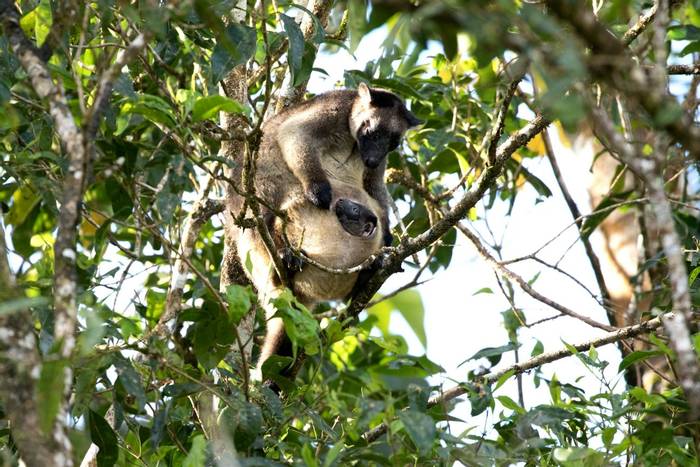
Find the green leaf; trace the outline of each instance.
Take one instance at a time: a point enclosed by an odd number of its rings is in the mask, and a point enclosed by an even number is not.
[[[180,383],[178,384],[171,384],[163,388],[163,395],[167,397],[177,398],[181,397],[198,392],[202,390],[202,385],[197,383]]]
[[[60,403],[64,396],[64,372],[65,364],[63,360],[49,360],[42,364],[40,375],[37,387],[38,396],[37,400],[41,427],[45,434],[51,435],[54,421],[60,407]]]
[[[304,465],[308,467],[317,467],[318,465],[315,454],[310,445],[307,443],[302,446],[301,452],[301,456],[304,462]]]
[[[622,193],[612,193],[604,198],[595,208],[592,214],[587,217],[584,221],[581,228],[581,236],[584,238],[588,238],[592,233],[614,210],[611,206],[627,201],[631,198],[633,191],[627,191]]]
[[[612,443],[614,439],[614,437],[617,431],[615,427],[609,427],[602,430],[601,437],[603,442],[606,447],[609,447]]]
[[[369,309],[368,313],[373,316],[377,317],[376,325],[386,337],[389,333],[389,325],[391,312],[394,310],[399,311],[416,335],[423,347],[427,347],[427,337],[425,332],[424,319],[425,312],[420,294],[416,290],[410,289],[402,292],[391,298],[381,301]]]
[[[206,453],[207,443],[205,437],[202,435],[195,435],[192,440],[192,443],[186,458],[184,460],[182,466],[185,467],[204,467],[206,459]]]
[[[226,427],[228,434],[233,437],[236,449],[243,451],[247,450],[254,442],[261,430],[263,421],[262,413],[259,407],[243,400],[233,400],[231,406],[224,407],[219,417],[219,423]]]
[[[305,307],[300,303],[296,299],[287,288],[281,295],[273,300],[273,304],[284,321],[285,330],[294,347],[299,346],[304,347],[305,352],[310,355],[314,355],[319,351],[320,345],[320,328],[317,321]]]
[[[483,358],[488,359],[492,366],[497,364],[500,360],[503,353],[514,350],[519,347],[512,343],[510,343],[505,345],[497,347],[487,347],[480,350],[460,364],[461,365],[469,361],[476,360]]]
[[[652,350],[650,351],[635,351],[625,356],[618,366],[618,371],[621,372],[635,363],[639,361],[645,360],[653,356],[664,355],[664,352],[659,350]]]
[[[230,113],[245,113],[245,108],[237,101],[221,95],[212,95],[205,97],[200,97],[195,101],[192,113],[192,117],[194,121],[200,121],[210,119],[217,119],[219,111]]]
[[[382,333],[385,336],[389,335],[389,329],[391,314],[393,311],[393,305],[387,300],[382,300],[368,309],[367,310],[368,315],[376,318],[374,324]]]
[[[35,23],[35,34],[37,46],[41,46],[44,42],[49,33],[53,23],[51,4],[50,0],[41,0],[34,12],[36,12]]]
[[[493,391],[495,391],[503,385],[509,379],[514,375],[515,375],[515,370],[511,369],[505,373],[500,377],[499,378],[495,384],[494,387]]]
[[[19,226],[25,221],[34,208],[41,200],[40,194],[29,185],[25,185],[13,192],[12,199],[12,205],[5,217],[5,221],[8,225]]]
[[[229,315],[234,326],[239,324],[242,318],[248,313],[251,308],[253,299],[253,293],[249,287],[245,287],[234,284],[228,286],[226,290],[226,297],[228,304]]]
[[[606,465],[604,456],[600,453],[590,448],[584,448],[572,447],[570,448],[555,448],[553,451],[553,458],[564,466],[567,467],[589,466],[593,467]]]
[[[223,34],[219,35],[218,40],[211,57],[211,65],[212,81],[216,83],[220,81],[236,66],[245,63],[255,52],[257,39],[255,29],[246,26],[238,23],[229,25]]]
[[[88,414],[88,422],[90,433],[91,441],[100,448],[97,457],[97,461],[98,467],[105,467],[115,465],[118,459],[118,444],[116,435],[111,427],[104,418],[95,412],[90,410]]]
[[[121,108],[121,114],[125,115],[132,114],[137,114],[141,115],[151,122],[164,125],[169,128],[176,128],[176,118],[169,104],[159,96],[145,94],[141,94],[135,102],[129,101],[123,104]]]
[[[367,4],[366,0],[349,0],[347,8],[348,8],[349,18],[348,24],[350,40],[350,49],[354,52],[365,33],[367,28],[367,22],[366,18],[367,8]]]
[[[420,293],[416,290],[410,289],[402,292],[391,298],[389,301],[397,311],[401,314],[412,329],[425,349],[427,346],[427,338],[424,325],[425,316],[425,312]]]
[[[688,277],[688,287],[692,287],[695,281],[700,273],[700,266],[696,267],[698,268],[693,269],[693,270]]]
[[[118,381],[123,385],[125,390],[136,399],[139,409],[143,409],[146,402],[146,396],[143,383],[139,374],[134,368],[129,360],[125,358],[118,358],[114,360],[114,365],[119,376]]]
[[[504,407],[512,410],[520,414],[524,414],[527,412],[520,405],[508,396],[502,395],[504,396],[497,396],[496,398]]]
[[[292,78],[292,83],[295,86],[303,82],[302,72],[305,50],[305,43],[303,33],[293,18],[283,14],[280,16],[289,42],[288,61]]]
[[[485,288],[482,288],[472,294],[474,296],[481,294],[493,294],[493,290],[492,289],[488,287],[483,287]]]
[[[487,409],[493,405],[493,397],[490,385],[486,385],[470,383],[466,385],[468,392],[468,397],[471,407],[471,415],[476,416],[482,413]]]
[[[44,42],[50,31],[53,21],[53,19],[50,0],[41,0],[36,7],[20,19],[20,25],[24,32],[29,36],[34,35],[38,46],[41,46]]]
[[[561,408],[549,406],[541,405],[531,409],[523,418],[523,422],[545,428],[559,428],[563,422],[574,417],[574,415],[570,412]]]
[[[675,26],[669,27],[667,35],[669,39],[674,40],[689,40],[693,41],[700,40],[700,28],[693,25],[681,25],[679,26]]]
[[[430,450],[434,442],[436,435],[435,421],[429,416],[424,413],[409,409],[399,413],[399,418],[410,438],[421,453],[425,453]]]
[[[323,467],[330,467],[337,458],[339,453],[344,450],[345,446],[342,441],[337,441],[333,446],[328,452],[324,460]]]
[[[542,180],[523,167],[521,166],[519,169],[524,176],[526,180],[537,192],[540,196],[547,197],[552,197],[552,192]]]
[[[543,353],[544,351],[544,347],[542,342],[538,340],[533,349],[530,356],[534,357]]]

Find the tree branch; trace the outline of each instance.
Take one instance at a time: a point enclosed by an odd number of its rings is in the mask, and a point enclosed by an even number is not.
[[[585,2],[574,2],[566,0],[547,0],[546,4],[553,13],[563,21],[571,25],[579,37],[591,47],[593,53],[588,60],[589,69],[596,78],[609,83],[624,95],[642,107],[658,125],[687,150],[695,160],[700,160],[700,129],[694,126],[689,116],[682,111],[676,99],[668,93],[667,89],[652,80],[639,63],[632,57],[624,43],[615,37],[609,29],[598,20]]]
[[[89,156],[83,135],[78,128],[60,86],[54,85],[49,70],[37,54],[37,50],[26,37],[19,25],[20,16],[12,1],[4,0],[0,4],[0,17],[7,37],[12,49],[29,77],[35,91],[39,97],[48,101],[50,114],[54,120],[55,130],[68,156],[68,170],[64,177],[57,235],[54,247],[54,339],[59,344],[58,353],[59,358],[66,360],[70,357],[75,346],[75,329],[77,318],[77,275],[76,266],[77,252],[76,248],[77,228],[80,217],[80,207],[89,161]],[[71,461],[71,444],[65,434],[65,405],[61,403],[54,423],[55,453],[54,462],[63,461],[60,465],[69,465]],[[72,369],[66,364],[64,371],[64,391],[70,391],[72,379]],[[26,414],[29,418],[37,414]]]
[[[86,138],[91,140],[96,134],[103,108],[110,96],[113,88],[114,82],[118,77],[122,70],[146,45],[149,38],[147,33],[142,32],[124,49],[120,50],[114,63],[101,75],[95,96],[93,105],[86,117]]]
[[[661,171],[662,154],[655,154],[653,158],[643,156],[618,133],[608,115],[599,108],[593,107],[591,112],[598,129],[608,141],[609,146],[615,150],[623,161],[636,171],[645,182],[654,216],[649,216],[648,222],[659,232],[661,244],[666,257],[669,275],[673,305],[678,312],[662,321],[669,335],[671,345],[677,354],[677,368],[680,378],[680,385],[684,390],[690,407],[689,418],[696,421],[700,415],[700,369],[689,330],[689,324],[692,319],[691,301],[688,286],[688,277],[680,239],[675,229],[675,224],[670,204],[666,196]]]
[[[207,176],[202,185],[190,212],[185,221],[177,257],[174,262],[170,285],[167,295],[164,310],[154,330],[154,334],[162,337],[166,336],[167,325],[170,321],[176,318],[182,306],[182,297],[189,269],[185,258],[190,259],[194,251],[194,247],[202,228],[211,217],[224,210],[224,204],[207,198],[213,185],[213,177]]]
[[[38,352],[34,328],[34,319],[28,307],[21,303],[27,299],[17,288],[8,262],[4,228],[0,221],[0,292],[0,303],[7,305],[16,304],[15,309],[0,314],[0,395],[20,457],[28,466],[41,465],[60,466],[69,465],[71,448],[63,423],[55,423],[53,429],[47,433],[42,427],[36,396],[36,381],[41,373],[42,363]]]
[[[669,65],[667,68],[667,73],[670,75],[700,75],[700,63],[695,63],[691,65]]]
[[[673,319],[675,313],[668,313],[661,316],[639,324],[618,329],[600,337],[572,345],[575,350],[579,352],[588,350],[592,347],[596,348],[651,332],[662,325],[662,320]],[[574,354],[569,348],[563,348],[558,350],[541,354],[526,361],[514,364],[495,372],[482,376],[479,380],[484,384],[493,384],[506,375],[517,375],[542,366],[549,363],[568,357]],[[431,407],[445,403],[467,393],[468,389],[466,385],[458,385],[430,398],[427,405]],[[387,432],[388,425],[381,424],[361,436],[368,443],[375,441]]]
[[[539,115],[533,120],[498,146],[494,163],[487,165],[472,189],[467,192],[450,210],[446,211],[444,217],[433,225],[430,229],[413,239],[408,240],[397,248],[390,250],[384,262],[384,267],[377,272],[370,280],[365,289],[352,300],[345,313],[350,316],[357,316],[371,299],[388,277],[398,270],[403,260],[414,253],[422,250],[439,239],[450,229],[454,227],[483,196],[500,175],[506,162],[516,150],[524,146],[536,135],[549,125],[550,121]]]
[[[655,4],[648,9],[645,13],[641,15],[636,23],[627,31],[625,33],[622,38],[622,43],[627,46],[628,46],[640,35],[653,20],[656,14],[657,9],[657,5]]]

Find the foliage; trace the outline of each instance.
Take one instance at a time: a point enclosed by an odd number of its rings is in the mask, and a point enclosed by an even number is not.
[[[405,338],[390,333],[389,316],[398,310],[425,347],[424,309],[417,292],[409,290],[380,302],[357,319],[338,320],[328,313],[319,321],[289,294],[276,303],[297,356],[306,355],[293,381],[281,371],[292,359],[273,357],[264,370],[284,392],[247,382],[247,369],[235,350],[235,328],[247,312],[258,313],[258,336],[264,327],[252,290],[235,285],[218,295],[224,231],[217,217],[203,226],[189,260],[190,269],[173,339],[159,339],[151,333],[164,311],[182,229],[205,173],[221,176],[221,168],[230,163],[219,156],[224,134],[217,124],[222,112],[241,116],[251,130],[265,115],[268,85],[276,89],[288,68],[293,86],[304,85],[313,72],[317,48],[327,55],[354,48],[371,29],[386,28],[387,36],[377,56],[361,70],[346,70],[341,85],[352,88],[362,81],[396,92],[426,124],[389,155],[389,168],[405,174],[422,192],[400,183],[389,186],[399,205],[406,236],[414,238],[428,231],[443,215],[430,198],[449,208],[487,170],[489,149],[526,125],[533,111],[574,132],[587,114],[587,102],[577,90],[594,82],[579,38],[535,1],[425,1],[420,9],[407,2],[335,1],[326,32],[316,17],[311,36],[305,37],[296,19],[311,13],[283,0],[237,10],[234,0],[164,2],[74,2],[64,10],[51,0],[20,0],[22,30],[39,46],[47,42],[53,51],[47,63],[80,126],[85,123],[103,72],[140,31],[149,34],[148,46],[117,75],[94,141],[96,153],[84,192],[77,248],[79,323],[77,348],[69,362],[55,359],[53,335],[54,240],[60,213],[61,185],[68,163],[46,103],[37,96],[4,35],[0,39],[0,199],[13,269],[22,299],[0,303],[0,316],[30,307],[44,363],[36,386],[42,424],[49,430],[59,413],[63,365],[73,368],[69,428],[78,463],[91,442],[99,446],[98,465],[211,465],[216,459],[215,441],[234,448],[242,465],[434,465],[513,465],[603,466],[630,460],[639,465],[695,465],[698,431],[684,419],[688,403],[676,385],[654,394],[636,386],[620,392],[602,374],[606,365],[593,350],[575,353],[582,372],[601,381],[601,393],[590,396],[576,386],[535,370],[536,384],[549,386],[551,403],[526,408],[497,390],[513,373],[491,385],[475,370],[462,382],[474,416],[488,410],[495,418],[491,431],[453,433],[449,424],[456,399],[429,405],[441,363],[409,355]],[[512,208],[522,190],[534,190],[542,200],[554,191],[528,169],[528,161],[543,155],[542,137],[518,148],[482,201],[485,210],[504,202]],[[700,51],[700,3],[675,8],[666,41],[674,59]],[[416,262],[409,256],[403,267],[435,273],[450,266],[458,229],[452,228]],[[610,0],[602,3],[598,16],[612,31],[623,34],[647,2]],[[692,294],[698,305],[697,218],[677,205],[676,222],[689,250]],[[497,365],[504,353],[519,351],[520,311],[513,307],[504,316],[510,342],[480,351],[471,358]],[[517,92],[506,110],[503,134],[492,141],[494,125],[511,81],[530,69],[539,93]],[[247,102],[220,95],[219,82],[238,64],[250,69]],[[676,358],[663,339],[652,335],[653,349],[627,355],[618,371],[652,357]],[[654,296],[655,314],[671,310],[670,286],[663,273]],[[17,463],[15,442],[6,424],[0,424],[0,452],[8,462]],[[640,199],[643,192],[614,186],[603,208]],[[591,235],[611,209],[587,218],[581,236]],[[654,125],[640,109],[632,109],[635,125]],[[387,434],[369,442],[364,435],[384,423]],[[437,43],[440,52],[426,58],[424,51]],[[649,47],[639,52],[644,61],[654,57]],[[271,60],[271,82],[264,70]]]

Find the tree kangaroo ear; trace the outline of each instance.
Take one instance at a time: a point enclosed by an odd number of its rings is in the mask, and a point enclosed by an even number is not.
[[[364,103],[368,105],[370,104],[372,100],[371,93],[370,89],[366,83],[360,83],[358,87],[358,92],[359,96],[363,103]]]

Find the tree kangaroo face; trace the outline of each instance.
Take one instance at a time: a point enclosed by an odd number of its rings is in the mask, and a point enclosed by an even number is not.
[[[345,231],[354,236],[366,238],[370,238],[376,233],[378,220],[376,216],[373,212],[363,205],[348,199],[341,198],[336,201],[335,206],[335,212],[338,219]]]
[[[386,91],[371,89],[363,83],[358,88],[358,98],[353,107],[350,119],[350,125],[351,131],[357,142],[360,154],[364,164],[369,168],[377,168],[389,152],[397,148],[406,130],[423,122],[407,109],[402,101],[395,95]]]

